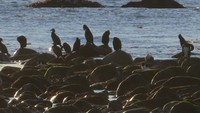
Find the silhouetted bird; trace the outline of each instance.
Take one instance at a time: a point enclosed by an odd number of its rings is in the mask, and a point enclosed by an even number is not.
[[[60,47],[55,44],[52,46],[52,49],[54,53],[57,57],[57,58],[62,57],[62,52]]]
[[[20,44],[20,48],[25,48],[27,45],[27,41],[26,37],[22,35],[22,36],[17,37],[17,40]]]
[[[93,41],[93,35],[87,25],[83,25],[83,28],[85,32],[86,43],[93,44],[94,44]]]
[[[9,54],[6,46],[2,43],[3,39],[1,37],[0,39],[0,49],[1,53],[6,54],[9,56],[11,55]]]
[[[192,44],[188,41],[185,40],[181,34],[178,35],[178,36],[180,43],[180,44],[182,48],[184,44],[187,45],[187,48],[188,46],[190,51],[194,50],[194,48],[193,44]]]
[[[186,41],[180,33],[178,36],[180,43],[181,47]]]
[[[71,48],[69,44],[65,42],[66,43],[63,43],[62,49],[63,47],[66,53],[67,54],[71,53]]]
[[[114,50],[119,51],[117,50],[121,50],[121,45],[122,47],[121,42],[121,40],[119,38],[115,37],[113,39],[113,44]]]
[[[110,31],[108,30],[106,31],[105,31],[102,37],[102,42],[104,45],[108,45],[109,41],[109,39]]]
[[[75,40],[73,47],[73,51],[77,51],[80,47],[80,39],[78,38],[76,38],[76,42]]]
[[[57,45],[61,45],[59,46],[62,47],[60,38],[56,35],[54,27],[53,29],[52,27],[51,32],[52,30],[51,35],[53,43],[53,44]]]

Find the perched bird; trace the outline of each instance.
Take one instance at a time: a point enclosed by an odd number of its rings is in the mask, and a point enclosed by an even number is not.
[[[178,36],[180,43],[181,47],[185,44],[188,46],[190,51],[194,50],[194,48],[193,43],[192,45],[190,41],[186,41],[180,33]]]
[[[104,45],[108,45],[109,41],[109,39],[110,31],[108,30],[106,31],[105,31],[102,37],[102,42]]]
[[[113,44],[114,50],[119,51],[117,50],[121,50],[121,45],[122,47],[121,42],[121,40],[119,38],[115,37],[113,39]]]
[[[0,49],[1,53],[6,54],[9,56],[11,55],[9,54],[6,46],[2,43],[3,39],[1,37],[0,39]]]
[[[22,35],[22,36],[17,37],[17,40],[20,44],[20,48],[25,48],[27,45],[27,41],[26,37]]]
[[[54,53],[57,57],[58,58],[62,57],[62,52],[60,47],[55,44],[52,46],[52,49]]]
[[[80,47],[80,39],[78,38],[76,38],[76,40],[73,45],[73,51],[77,51]]]
[[[66,53],[67,54],[71,53],[71,48],[69,44],[65,42],[66,43],[63,43],[62,49],[63,47]]]
[[[93,42],[93,35],[91,31],[90,30],[87,25],[83,25],[83,28],[85,32],[86,43],[89,44],[93,44],[91,45],[95,44]]]
[[[195,49],[194,48],[193,44],[192,44],[188,41],[185,40],[181,34],[178,35],[178,36],[180,43],[180,44],[182,48],[182,53],[184,57],[190,57],[191,55],[191,51]]]
[[[186,41],[180,33],[178,36],[180,43],[181,47]]]
[[[53,44],[58,45],[61,47],[62,47],[60,38],[59,38],[55,32],[55,29],[53,28],[52,27],[51,32],[52,30],[51,35],[53,43]]]

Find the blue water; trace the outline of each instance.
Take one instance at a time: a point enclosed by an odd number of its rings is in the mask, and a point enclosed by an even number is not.
[[[122,42],[122,49],[128,52],[134,57],[144,56],[148,53],[158,58],[168,58],[181,51],[178,38],[178,34],[182,34],[186,39],[192,41],[195,47],[193,52],[196,56],[200,56],[200,7],[200,0],[176,0],[188,8],[182,9],[158,9],[136,8],[120,8],[121,5],[126,4],[130,0],[96,0],[96,1],[107,7],[103,8],[35,8],[25,7],[36,0],[0,0],[0,37],[2,37],[11,55],[20,46],[16,39],[18,36],[23,35],[27,37],[29,43],[28,48],[31,48],[39,52],[48,52],[48,49],[52,44],[50,33],[50,28],[55,28],[62,41],[68,43],[72,46],[76,37],[80,37],[82,45],[85,43],[84,32],[82,28],[83,24],[87,24],[90,28],[95,38],[94,40],[97,46],[101,44],[101,37],[105,30],[110,30],[111,32],[110,46],[112,47],[112,37],[119,37]]]

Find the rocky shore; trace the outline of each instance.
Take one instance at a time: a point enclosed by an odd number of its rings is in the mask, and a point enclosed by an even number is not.
[[[122,49],[122,43],[118,37],[113,37],[113,48],[108,46],[110,31],[105,31],[102,37],[102,41],[103,45],[98,46],[94,43],[92,33],[87,25],[83,25],[83,29],[85,33],[86,44],[80,45],[80,38],[77,38],[72,49],[65,41],[62,46],[60,38],[56,34],[54,29],[51,30],[51,37],[53,42],[52,49],[53,54],[47,53],[39,53],[31,49],[27,48],[27,40],[25,36],[21,36],[17,37],[20,47],[9,60],[14,61],[23,60],[23,68],[8,66],[4,66],[0,72],[0,113],[163,113],[199,113],[200,111],[200,57],[192,57],[190,53],[194,49],[188,49],[194,45],[184,46],[189,44],[180,34],[179,37],[183,50],[181,55],[177,58],[155,59],[153,56],[149,55],[139,58],[134,58],[128,53]],[[8,51],[2,51],[1,55],[9,56]],[[65,54],[61,51],[65,49]]]
[[[199,113],[200,109],[200,73],[199,69],[200,63],[200,58],[190,57],[192,58],[170,59],[163,60],[151,59],[146,65],[146,58],[139,58],[131,59],[132,57],[127,56],[126,52],[120,50],[111,53],[102,58],[88,57],[76,57],[67,62],[63,62],[52,55],[47,53],[43,53],[33,57],[25,63],[23,68],[8,66],[3,67],[0,73],[1,81],[0,112],[3,113],[109,113],[160,113],[164,111],[167,113]],[[110,94],[116,98],[109,99]],[[116,62],[115,58],[121,61],[120,62]]]

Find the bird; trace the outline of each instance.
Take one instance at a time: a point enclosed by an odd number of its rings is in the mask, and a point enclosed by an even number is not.
[[[115,51],[121,50],[121,45],[122,47],[121,43],[121,40],[119,38],[115,37],[113,39],[113,46]]]
[[[102,36],[102,42],[104,45],[108,45],[109,41],[109,39],[110,31],[108,29],[107,32],[106,30]]]
[[[76,40],[73,45],[73,51],[77,51],[80,47],[80,40],[77,36]]]
[[[9,56],[11,55],[9,54],[6,46],[2,43],[3,39],[1,37],[0,39],[0,49],[1,53],[6,54]]]
[[[64,49],[66,53],[66,54],[70,54],[71,52],[71,48],[69,44],[65,42],[65,44],[64,42],[62,48],[64,48]]]
[[[86,44],[93,44],[91,45],[95,44],[93,42],[93,35],[88,26],[84,24],[83,27],[83,28],[85,32]]]
[[[25,36],[21,35],[22,36],[17,37],[17,40],[20,44],[20,48],[22,49],[26,47],[27,45],[27,40]]]
[[[178,36],[180,43],[180,44],[182,48],[184,44],[185,45],[188,47],[190,51],[194,50],[194,48],[193,43],[192,45],[190,41],[186,41],[180,33]]]
[[[57,57],[58,58],[62,57],[62,53],[61,48],[54,43],[52,47],[52,50],[53,52]]]
[[[186,41],[180,33],[178,36],[180,43],[181,47]]]
[[[53,27],[51,30],[51,35],[53,43],[53,44],[58,45],[61,47],[62,47],[60,38],[59,37],[55,32],[55,29]]]

